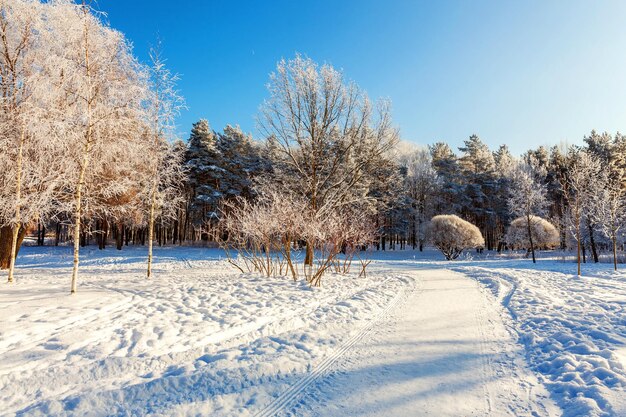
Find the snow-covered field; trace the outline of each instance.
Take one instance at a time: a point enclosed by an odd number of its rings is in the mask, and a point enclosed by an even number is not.
[[[149,281],[144,278],[145,251],[85,251],[79,294],[69,296],[70,254],[69,248],[26,248],[20,259],[18,281],[14,286],[2,286],[0,336],[0,413],[7,415],[70,415],[216,414],[245,415],[306,373],[310,366],[329,354],[337,344],[370,320],[395,297],[414,284],[411,279],[395,274],[381,272],[366,279],[328,276],[322,289],[312,290],[302,283],[294,283],[288,279],[270,279],[238,274],[224,261],[219,260],[220,252],[200,249],[167,249],[156,252],[155,278]]]
[[[357,411],[367,397],[370,415],[392,415],[412,409],[414,414],[459,415],[455,404],[478,410],[474,415],[626,415],[626,274],[611,272],[609,265],[586,265],[584,278],[575,277],[575,264],[543,258],[535,266],[528,260],[489,257],[445,263],[436,252],[378,252],[367,277],[328,275],[320,289],[283,279],[240,274],[228,265],[219,251],[199,248],[157,248],[154,280],[144,279],[145,253],[140,249],[84,250],[78,295],[69,296],[71,254],[69,248],[25,247],[20,255],[16,284],[0,286],[0,415],[218,415],[341,415],[341,410]],[[400,394],[411,401],[381,401]]]

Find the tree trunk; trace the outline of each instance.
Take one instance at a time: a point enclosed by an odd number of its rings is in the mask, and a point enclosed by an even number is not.
[[[534,244],[532,236],[532,232],[530,214],[527,214],[527,229],[530,245],[530,251],[531,249],[533,263],[536,263],[535,253]]]
[[[55,246],[58,246],[60,242],[61,228],[61,223],[59,222],[56,223],[55,238]]]
[[[106,218],[101,221],[101,231],[100,235],[99,248],[100,250],[104,250],[106,247],[107,240],[108,234],[108,221]]]
[[[616,238],[615,233],[612,237],[612,242],[613,256],[614,270],[617,271],[617,261]]]
[[[285,256],[290,270],[291,271],[294,282],[297,281],[297,272],[295,268],[294,267],[291,257],[291,248],[292,244],[291,239],[289,236],[285,238],[283,243],[284,245]]]
[[[156,197],[156,186],[157,188],[156,179],[156,175],[152,185],[151,194],[151,201],[149,214],[148,237],[148,257],[147,274],[147,278],[151,277],[152,268],[153,250],[154,219],[155,215]]]
[[[575,215],[577,244],[577,275],[580,276],[581,274],[581,240],[580,223],[579,202],[576,202],[576,211]]]
[[[16,187],[14,213],[15,215],[14,220],[15,224],[13,226],[12,234],[11,251],[9,263],[8,282],[13,282],[13,277],[18,248],[17,249],[19,233],[22,225],[21,212],[21,201],[22,171],[23,149],[25,141],[25,126],[22,124],[16,164]]]
[[[40,246],[44,246],[45,242],[46,228],[44,223],[40,221],[38,221],[38,236],[37,245]]]
[[[596,245],[595,241],[593,228],[590,220],[587,217],[587,225],[589,233],[590,239],[590,244],[594,263],[598,263],[599,261]]]
[[[89,151],[90,145],[89,140],[87,140],[83,152],[83,159],[80,170],[78,181],[75,192],[74,199],[74,211],[73,215],[74,219],[74,229],[73,236],[74,240],[73,261],[73,267],[71,283],[71,294],[76,293],[77,287],[77,282],[79,263],[79,258],[81,238],[82,196],[82,191],[85,181],[85,174],[89,159]],[[89,126],[88,131],[90,132],[91,128]]]
[[[123,245],[124,241],[124,227],[122,223],[118,222],[116,226],[116,231],[117,229],[116,236],[116,249],[118,250],[122,250]]]
[[[412,246],[413,250],[415,250],[417,246],[418,234],[418,222],[417,215],[414,215],[414,218],[412,230]]]
[[[13,236],[13,229],[9,226],[0,227],[0,269],[9,269],[11,261],[12,248]],[[26,229],[22,226],[19,230],[19,232],[17,240],[15,256],[19,253],[19,249],[25,237],[26,233]]]
[[[582,244],[583,258],[583,263],[586,264],[587,262],[587,251],[584,244],[583,246]]]
[[[314,252],[313,245],[309,242],[307,240],[306,245],[305,265],[310,266],[314,265],[313,264],[314,256]]]

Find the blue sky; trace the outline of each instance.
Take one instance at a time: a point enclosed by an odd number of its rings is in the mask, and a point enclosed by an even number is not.
[[[290,58],[299,52],[319,62],[330,62],[374,97],[391,98],[395,123],[399,126],[403,139],[424,145],[442,140],[456,148],[474,132],[493,148],[505,142],[516,155],[531,147],[556,144],[562,141],[578,144],[591,129],[626,132],[626,1],[376,1],[370,0],[348,1],[187,1],[141,0],[127,1],[99,0],[96,7],[107,13],[110,24],[131,39],[138,57],[145,61],[149,47],[159,36],[170,68],[181,75],[179,87],[189,107],[178,120],[180,135],[186,140],[192,122],[206,117],[214,129],[221,130],[228,122],[256,135],[255,117],[266,93],[267,77],[281,57]]]

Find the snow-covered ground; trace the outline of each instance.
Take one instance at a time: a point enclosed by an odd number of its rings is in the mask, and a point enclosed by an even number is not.
[[[517,344],[500,319],[501,307],[491,302],[493,298],[485,295],[475,280],[449,270],[428,268],[415,272],[421,283],[403,308],[399,310],[370,337],[361,341],[320,383],[303,393],[294,406],[284,414],[296,416],[322,415],[327,416],[403,416],[420,415],[443,416],[546,416],[558,414],[558,407],[551,401],[545,388],[525,365],[522,347]]]
[[[155,279],[145,280],[145,250],[85,251],[78,295],[70,296],[68,290],[71,256],[69,248],[27,248],[21,254],[16,286],[3,285],[0,294],[0,413],[8,415],[127,415],[161,414],[245,415],[308,372],[310,366],[329,354],[337,344],[356,331],[414,283],[411,278],[384,272],[365,278],[329,276],[323,288],[311,290],[306,285],[286,279],[270,279],[236,273],[215,250],[170,248],[156,251]]]
[[[524,346],[528,362],[533,370],[543,377],[545,384],[564,410],[564,416],[626,415],[626,276],[622,273],[612,273],[611,265],[584,265],[582,277],[575,276],[575,264],[565,264],[557,262],[541,261],[534,267],[526,262],[495,262],[483,264],[460,266],[454,269],[476,279],[491,289],[510,314],[505,317],[519,337],[519,342]]]
[[[199,248],[159,248],[156,252],[155,279],[144,279],[145,250],[133,249],[84,250],[78,295],[69,296],[71,249],[25,247],[19,258],[16,284],[0,286],[0,415],[216,415],[400,415],[410,410],[417,415],[626,415],[626,274],[611,272],[610,265],[586,265],[584,278],[574,277],[575,264],[542,258],[535,266],[530,261],[492,256],[447,263],[436,252],[378,252],[367,277],[328,275],[320,289],[279,278],[262,278],[232,270],[219,251]]]

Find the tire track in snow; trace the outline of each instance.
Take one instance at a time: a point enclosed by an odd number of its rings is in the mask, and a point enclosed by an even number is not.
[[[493,370],[494,365],[486,342],[487,338],[487,334],[485,330],[485,323],[487,319],[484,311],[484,307],[481,302],[475,312],[475,317],[477,329],[479,336],[479,345],[481,362],[482,374],[481,376],[484,394],[486,417],[491,414],[493,406],[493,401],[492,394],[490,391],[488,382],[495,377]],[[480,290],[480,285],[476,282],[475,285]]]
[[[388,316],[397,305],[408,298],[408,294],[415,291],[415,285],[419,286],[417,278],[411,289],[407,289],[397,294],[381,312],[374,318],[370,322],[366,324],[354,335],[347,340],[329,356],[318,364],[309,374],[301,379],[281,394],[263,409],[254,416],[259,417],[264,417],[275,416],[280,412],[286,410],[293,401],[302,394],[304,390],[328,372],[334,363],[344,356],[349,349],[369,334],[379,322]],[[421,291],[420,287],[417,292]]]

